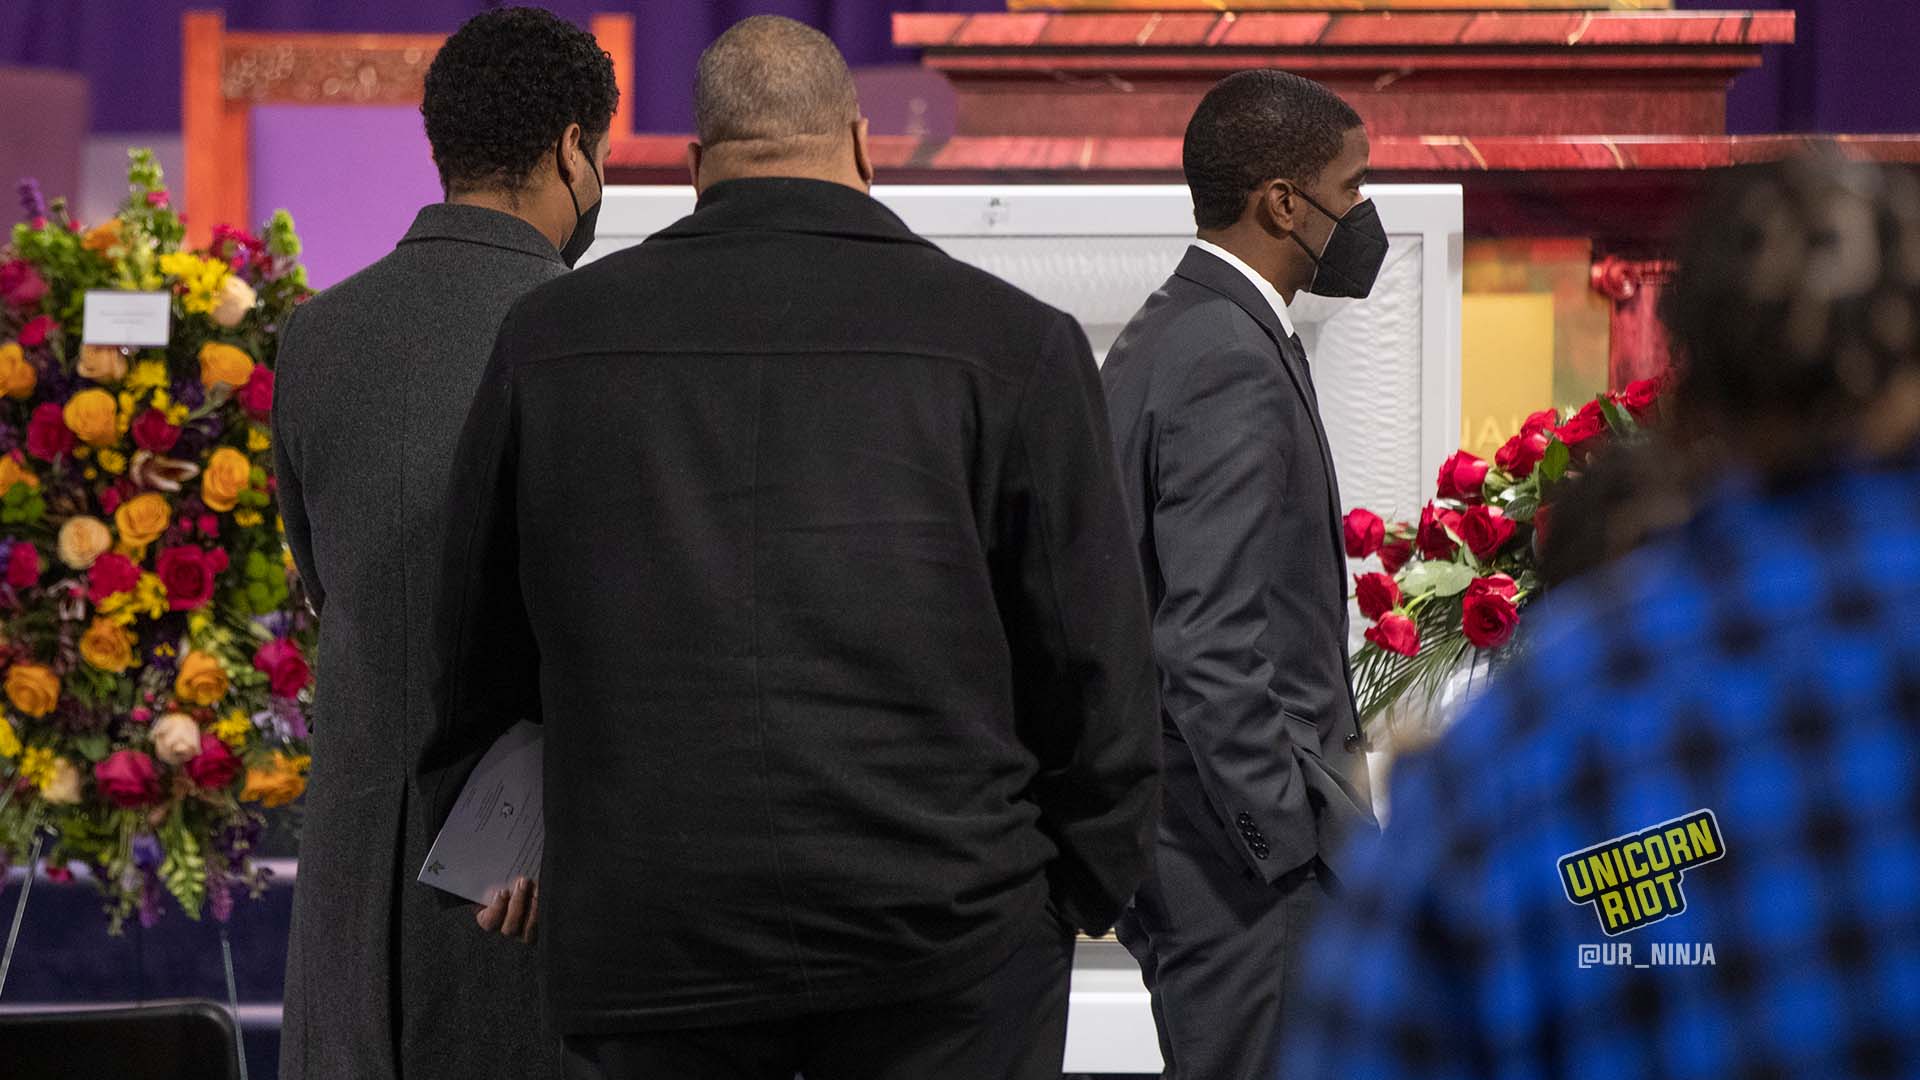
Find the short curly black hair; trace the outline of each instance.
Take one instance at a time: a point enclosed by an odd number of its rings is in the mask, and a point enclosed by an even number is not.
[[[428,69],[421,109],[434,160],[448,193],[490,189],[520,190],[570,125],[577,122],[592,144],[608,131],[619,99],[611,58],[590,34],[544,9],[511,7],[485,12],[470,19],[444,43]]]
[[[1347,132],[1363,123],[1356,111],[1329,88],[1312,80],[1276,69],[1237,72],[1218,82],[1204,97],[1187,126],[1183,147],[1183,170],[1193,198],[1196,225],[1204,230],[1230,227],[1240,218],[1250,193],[1271,180],[1286,179],[1302,184],[1311,182],[1339,155]]]

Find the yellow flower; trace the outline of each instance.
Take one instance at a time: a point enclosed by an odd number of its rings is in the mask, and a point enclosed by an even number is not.
[[[171,523],[171,507],[163,496],[149,492],[122,503],[115,513],[115,522],[122,544],[143,549],[164,534]]]
[[[128,389],[136,393],[162,388],[168,384],[169,379],[167,369],[163,362],[154,360],[143,360],[133,366],[125,384]],[[160,397],[156,394],[156,407],[165,408],[158,403]]]
[[[10,490],[16,484],[25,484],[30,488],[38,489],[40,483],[39,478],[25,463],[17,450],[0,457],[0,495]]]
[[[162,273],[177,280],[182,289],[182,306],[189,314],[210,314],[216,306],[222,286],[230,271],[226,263],[185,252],[177,252],[161,255],[159,262]]]
[[[96,447],[110,445],[118,439],[117,421],[118,407],[113,396],[98,388],[90,388],[77,393],[66,405],[63,412],[66,426],[83,441]]]
[[[96,618],[79,642],[79,650],[83,659],[96,669],[115,674],[124,673],[134,662],[132,650],[134,638],[126,629],[106,618]]]
[[[176,404],[167,408],[165,411],[168,422],[177,427],[182,426],[191,414],[189,409],[185,406]]]
[[[21,746],[16,733],[10,722],[4,716],[0,716],[0,758],[15,758],[21,753]]]
[[[98,558],[112,547],[112,534],[105,523],[94,517],[82,515],[71,518],[60,529],[57,538],[57,550],[59,558],[69,568],[75,570],[88,570]]]
[[[252,453],[261,453],[271,448],[272,444],[270,435],[265,429],[254,427],[249,430],[248,441],[248,450]]]
[[[255,366],[252,358],[243,350],[231,345],[217,342],[208,342],[201,347],[199,354],[202,384],[209,390],[222,383],[236,390],[246,385],[251,378]]]
[[[120,245],[122,224],[118,218],[111,218],[101,224],[87,231],[81,244],[87,250],[104,255],[113,248]]]
[[[83,345],[81,356],[76,366],[76,372],[83,377],[99,383],[114,383],[124,378],[129,371],[125,352],[120,347],[103,345]]]
[[[175,686],[176,694],[181,700],[194,705],[209,706],[216,704],[227,694],[229,686],[228,678],[216,658],[204,652],[192,651],[182,660]]]
[[[134,591],[111,594],[98,605],[98,614],[121,626],[129,625],[141,614],[150,619],[158,619],[168,611],[166,591],[163,583],[156,574],[149,572],[142,574]],[[156,651],[161,655],[170,656],[169,647],[163,645]]]
[[[48,773],[40,783],[41,796],[46,802],[58,805],[77,805],[82,801],[80,773],[66,758],[56,757]]]
[[[37,787],[46,783],[51,778],[57,758],[50,749],[43,747],[29,747],[21,758],[19,766],[19,775]]]
[[[234,521],[237,526],[244,528],[250,528],[255,527],[263,523],[263,518],[258,512],[250,509],[237,512],[234,516]]]
[[[273,751],[262,763],[249,767],[240,799],[244,801],[257,801],[270,808],[287,805],[304,792],[306,785],[305,774],[311,760],[307,755],[290,755],[282,751]]]
[[[60,679],[49,669],[39,664],[23,663],[14,665],[8,672],[5,681],[5,688],[8,698],[19,711],[31,717],[42,718],[51,713],[57,705],[61,692]]]
[[[109,449],[102,449],[98,456],[97,463],[101,469],[112,475],[118,475],[125,471],[127,460],[124,454],[117,450]]]
[[[242,747],[254,729],[252,721],[243,710],[235,709],[210,727],[210,731],[225,744],[234,749]]]
[[[31,363],[26,360],[21,346],[13,342],[0,344],[0,393],[17,400],[24,400],[31,397],[37,385],[37,371]]]
[[[202,499],[209,508],[217,512],[233,511],[240,494],[251,485],[252,465],[246,455],[230,447],[221,447],[212,454],[202,478]]]

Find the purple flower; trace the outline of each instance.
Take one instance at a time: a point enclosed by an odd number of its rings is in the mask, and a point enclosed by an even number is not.
[[[262,824],[259,819],[248,817],[225,826],[216,837],[216,848],[232,863],[238,864],[257,845],[262,833]]]
[[[20,434],[17,428],[4,420],[0,420],[0,457],[9,453],[20,445]]]
[[[292,612],[280,611],[265,615],[257,616],[252,620],[254,625],[264,630],[269,638],[279,638],[291,636],[292,630]]]
[[[143,872],[151,874],[157,871],[164,858],[164,852],[158,840],[150,834],[141,834],[134,838],[131,845],[131,854],[133,865]]]
[[[154,877],[149,876],[142,879],[138,908],[139,919],[143,928],[150,928],[156,925],[164,913],[161,902],[163,890]]]
[[[206,877],[208,908],[217,922],[227,923],[232,916],[235,904],[235,891],[237,883],[233,878],[216,868],[210,866]]]
[[[18,192],[25,219],[30,220],[45,218],[48,212],[48,208],[37,179],[29,177],[20,179],[18,186]]]

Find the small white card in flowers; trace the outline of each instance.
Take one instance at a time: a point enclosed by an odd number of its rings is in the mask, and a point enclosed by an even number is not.
[[[90,290],[85,294],[82,344],[139,347],[160,347],[169,344],[171,296],[166,292],[131,292]]]

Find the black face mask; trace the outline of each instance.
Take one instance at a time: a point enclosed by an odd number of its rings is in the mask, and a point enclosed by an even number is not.
[[[1294,233],[1295,240],[1316,264],[1316,273],[1306,291],[1323,296],[1359,299],[1369,295],[1388,252],[1388,239],[1371,198],[1358,202],[1343,217],[1336,217],[1296,187],[1296,191],[1310,205],[1333,221],[1334,225],[1324,249],[1317,255]]]
[[[592,205],[582,212],[572,187],[568,185],[569,196],[576,213],[576,223],[575,228],[560,252],[562,259],[569,268],[575,267],[594,241],[598,214],[604,199],[604,183],[591,154],[587,154],[589,165],[596,178],[597,195]]]

